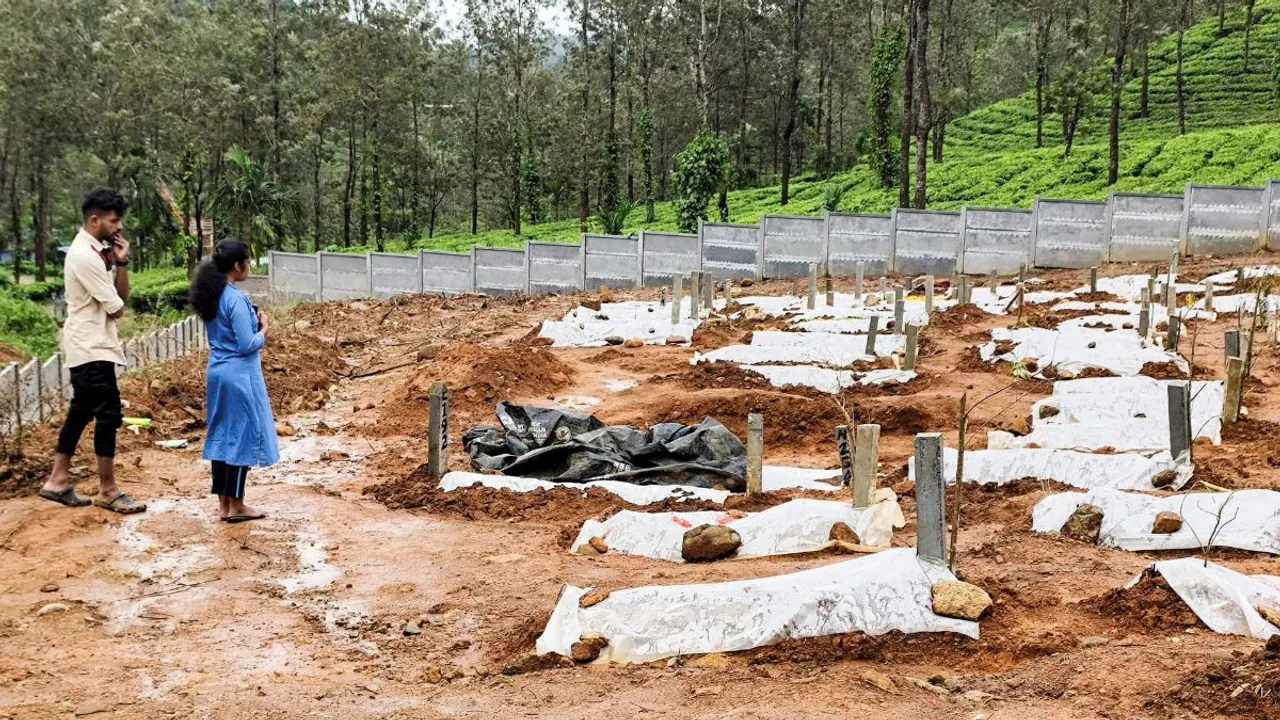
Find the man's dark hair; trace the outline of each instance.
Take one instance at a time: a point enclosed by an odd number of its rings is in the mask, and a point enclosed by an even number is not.
[[[121,194],[110,188],[102,187],[91,190],[85,195],[81,206],[83,219],[87,219],[90,215],[96,213],[103,214],[114,212],[123,217],[128,209],[128,202]]]

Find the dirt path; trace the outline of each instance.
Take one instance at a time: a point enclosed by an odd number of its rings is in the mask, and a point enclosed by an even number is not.
[[[455,512],[387,509],[363,490],[407,477],[424,459],[425,406],[415,399],[444,361],[426,360],[415,365],[338,383],[322,409],[281,415],[298,433],[281,441],[282,463],[250,475],[250,501],[271,514],[266,521],[232,526],[217,522],[197,446],[170,452],[136,441],[122,457],[126,486],[152,505],[146,514],[123,519],[94,509],[69,510],[27,496],[0,501],[0,718],[141,717],[275,718],[616,717],[763,718],[1143,718],[1245,716],[1224,704],[1238,682],[1219,668],[1243,664],[1261,643],[1178,623],[1174,606],[1166,623],[1101,611],[1104,598],[1156,556],[1090,547],[1030,532],[1030,507],[1052,490],[1037,483],[972,494],[961,539],[962,571],[998,602],[978,641],[952,636],[840,637],[791,642],[742,653],[681,658],[642,666],[564,667],[508,676],[502,671],[530,650],[564,583],[612,588],[764,577],[844,560],[820,555],[684,566],[622,556],[581,557],[566,553],[564,539],[585,517],[570,509],[527,518],[468,519]],[[490,421],[493,398],[571,404],[612,422],[697,419],[715,413],[738,432],[748,410],[768,411],[767,462],[830,467],[835,457],[829,431],[842,410],[830,400],[775,389],[739,388],[740,378],[689,377],[687,348],[549,351],[510,346],[545,387],[523,392],[524,379],[455,397],[454,467],[462,467],[458,436],[469,422]],[[308,316],[311,327],[361,368],[440,342],[503,347],[526,334],[535,318],[556,315],[572,303],[564,298],[514,307],[497,303],[481,317],[459,300],[451,310],[410,305],[386,317],[381,306]],[[931,336],[936,348],[922,358],[923,383],[905,395],[867,393],[849,400],[856,411],[886,424],[881,482],[898,485],[909,519],[915,506],[901,469],[916,429],[955,430],[951,413],[960,391],[982,396],[1007,384],[1007,375],[965,368],[966,339],[1010,322],[1002,317]],[[1204,465],[1239,485],[1280,488],[1276,436],[1263,421],[1280,419],[1280,406],[1268,390],[1277,379],[1273,353],[1260,364],[1248,431],[1202,453]],[[1227,551],[1214,559],[1240,571],[1277,573],[1275,559]],[[1220,374],[1221,323],[1199,336],[1197,362]],[[993,426],[1022,414],[1048,387],[1029,387],[988,419]],[[545,377],[533,369],[538,352],[554,356]],[[914,524],[895,535],[895,546],[914,543]],[[892,678],[891,691],[871,684],[876,672]],[[410,621],[421,634],[404,635]]]

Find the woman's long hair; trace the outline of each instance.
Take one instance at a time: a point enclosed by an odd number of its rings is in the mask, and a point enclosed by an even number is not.
[[[249,247],[241,240],[234,238],[225,238],[217,243],[211,256],[200,263],[191,282],[189,300],[192,307],[205,322],[211,322],[216,316],[221,294],[228,283],[227,275],[237,264],[250,260]]]

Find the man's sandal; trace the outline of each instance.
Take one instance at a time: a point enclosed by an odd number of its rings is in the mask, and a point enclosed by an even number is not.
[[[58,492],[42,489],[38,493],[39,497],[69,507],[84,507],[93,503],[90,499],[76,494],[74,487],[69,487],[64,490]]]
[[[95,506],[121,514],[133,514],[145,511],[147,508],[146,504],[134,500],[128,496],[125,492],[121,491],[110,499],[108,500],[99,497],[92,500]]]

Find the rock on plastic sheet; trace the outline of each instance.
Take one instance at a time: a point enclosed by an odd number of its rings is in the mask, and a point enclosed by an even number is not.
[[[1080,504],[1096,505],[1103,510],[1104,516],[1099,544],[1134,551],[1200,549],[1212,540],[1211,546],[1274,554],[1280,554],[1280,492],[1256,489],[1222,492],[1193,493],[1163,497],[1157,497],[1108,489],[1099,489],[1084,493],[1062,493],[1049,496],[1039,502],[1033,510],[1033,529],[1038,532],[1058,531]],[[1152,534],[1151,528],[1157,514],[1163,511],[1175,512],[1183,518],[1183,528],[1171,534]]]
[[[1056,330],[1031,327],[1011,329],[996,329],[992,331],[993,341],[979,347],[982,360],[989,362],[1000,360],[1018,362],[1031,358],[1037,360],[1040,370],[1053,365],[1059,372],[1079,373],[1088,368],[1100,368],[1122,376],[1138,375],[1144,364],[1172,362],[1184,373],[1189,371],[1186,361],[1175,354],[1147,345],[1135,331],[1124,330],[1112,331],[1081,328],[1067,328]],[[1006,340],[1015,344],[1010,352],[997,354],[997,344]]]
[[[899,548],[799,572],[758,579],[691,585],[652,586],[612,591],[608,599],[583,610],[578,601],[590,588],[564,587],[544,632],[536,642],[536,652],[569,655],[571,645],[586,633],[600,633],[610,642],[596,662],[642,663],[678,655],[745,650],[786,640],[854,632],[881,635],[895,630],[908,634],[927,632],[953,632],[976,638],[979,631],[977,623],[938,616],[932,612],[931,586],[938,581],[955,579],[945,567],[918,560],[912,548]]]

